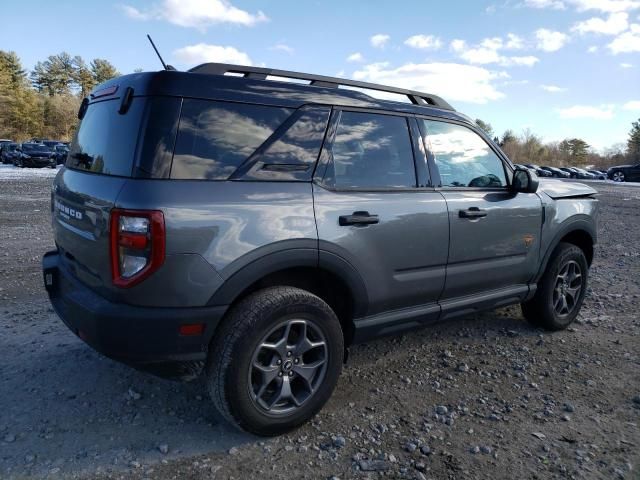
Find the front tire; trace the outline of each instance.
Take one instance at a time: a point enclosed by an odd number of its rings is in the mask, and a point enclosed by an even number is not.
[[[306,291],[291,287],[272,287],[252,293],[232,308],[216,333],[209,352],[206,373],[206,380],[210,395],[218,411],[231,423],[246,431],[265,436],[277,435],[298,427],[314,416],[330,398],[341,372],[344,350],[343,334],[337,316],[322,299]]]
[[[552,331],[565,329],[574,321],[578,314],[582,305],[586,291],[588,274],[588,264],[583,251],[578,247],[572,244],[562,242],[557,246],[550,259],[545,272],[532,299],[522,304],[522,312],[526,319],[534,325]]]

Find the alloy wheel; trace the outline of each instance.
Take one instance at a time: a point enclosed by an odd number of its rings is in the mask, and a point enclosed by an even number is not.
[[[253,355],[249,375],[249,394],[257,406],[266,414],[278,416],[291,414],[303,405],[314,395],[326,376],[328,357],[328,348],[326,339],[320,330],[312,321],[303,319],[289,319],[276,326],[259,343]]]
[[[617,182],[623,182],[625,177],[623,172],[619,172],[619,171],[613,173],[613,180]]]
[[[556,283],[553,292],[553,307],[556,313],[560,317],[565,317],[573,311],[578,303],[583,285],[583,279],[580,265],[575,260],[571,260],[564,264],[556,278]]]

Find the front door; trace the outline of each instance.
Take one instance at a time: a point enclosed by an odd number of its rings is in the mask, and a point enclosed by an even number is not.
[[[482,295],[507,296],[514,292],[527,293],[529,281],[538,269],[542,215],[541,199],[535,194],[516,193],[509,189],[510,168],[480,135],[464,125],[431,120],[419,119],[436,170],[440,177],[440,190],[448,205],[450,232],[450,243],[445,286],[441,301],[444,310],[447,301],[477,296],[473,301],[478,301]]]

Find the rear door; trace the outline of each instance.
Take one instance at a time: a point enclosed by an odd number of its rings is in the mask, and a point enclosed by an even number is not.
[[[483,295],[496,296],[525,293],[529,290],[527,284],[538,268],[542,214],[541,202],[537,194],[515,193],[509,188],[511,172],[506,163],[478,133],[463,125],[427,119],[419,119],[419,124],[424,137],[434,175],[438,175],[439,190],[446,200],[449,213],[450,241],[446,280],[441,302],[445,316],[447,309],[455,309],[455,299]]]
[[[448,244],[448,222],[446,204],[441,194],[425,186],[429,184],[424,149],[419,148],[419,132],[411,137],[410,129],[417,131],[415,118],[360,111],[334,110],[316,175],[314,187],[314,202],[321,259],[324,251],[338,255],[355,267],[364,281],[368,295],[368,316],[414,306],[422,306],[423,320],[439,315],[437,300],[443,290]]]

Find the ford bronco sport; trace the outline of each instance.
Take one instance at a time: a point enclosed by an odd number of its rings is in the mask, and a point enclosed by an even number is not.
[[[82,119],[66,163],[53,182],[51,208],[56,250],[43,256],[44,282],[54,309],[69,328],[97,351],[132,366],[172,378],[191,379],[203,373],[215,406],[230,422],[257,434],[274,435],[300,425],[318,412],[333,392],[349,345],[487,309],[520,303],[525,317],[536,326],[552,330],[564,329],[576,318],[584,298],[596,235],[597,192],[582,184],[539,179],[531,171],[517,168],[475,124],[436,95],[329,77],[258,68],[205,63],[187,72],[167,71],[126,75],[99,85],[83,102],[78,115]],[[375,90],[404,97],[408,102],[375,99],[363,91]]]

